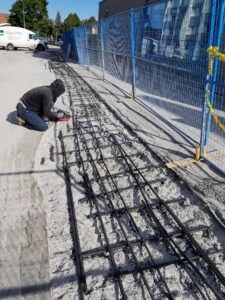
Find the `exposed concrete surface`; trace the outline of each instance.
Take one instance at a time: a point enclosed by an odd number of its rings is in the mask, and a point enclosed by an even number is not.
[[[41,133],[28,130],[15,124],[16,120],[15,107],[21,95],[29,89],[36,86],[49,84],[55,77],[45,67],[48,56],[47,52],[40,55],[29,51],[8,51],[0,50],[1,69],[0,78],[0,88],[1,92],[0,97],[1,104],[0,117],[0,138],[1,142],[0,151],[0,185],[1,197],[0,220],[0,299],[44,299],[50,299],[49,282],[48,241],[47,236],[45,208],[42,195],[32,174],[36,149],[42,135]]]

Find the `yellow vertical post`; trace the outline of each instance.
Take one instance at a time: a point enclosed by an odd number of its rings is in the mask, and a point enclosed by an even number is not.
[[[198,144],[196,144],[196,154],[195,158],[197,161],[200,160],[200,145]]]
[[[203,149],[203,156],[206,157],[207,153],[206,148],[206,144]]]

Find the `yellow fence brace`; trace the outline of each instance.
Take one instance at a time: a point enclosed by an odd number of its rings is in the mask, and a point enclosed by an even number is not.
[[[216,114],[211,104],[210,99],[210,91],[207,91],[206,94],[206,99],[209,110],[211,114],[214,119],[216,124],[218,124],[221,129],[225,132],[225,125],[221,123],[221,122],[219,118]]]
[[[225,54],[219,52],[219,49],[220,48],[211,46],[207,50],[210,56],[209,57],[209,75],[212,76],[213,74],[213,63],[215,58],[216,58],[221,61],[225,62]],[[207,90],[205,96],[207,104],[207,105],[211,114],[214,119],[216,124],[225,132],[225,125],[221,123],[220,119],[219,118],[216,114],[211,104],[210,97],[210,90]]]

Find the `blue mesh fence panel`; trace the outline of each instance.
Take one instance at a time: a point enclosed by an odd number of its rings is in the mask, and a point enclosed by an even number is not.
[[[67,31],[63,33],[63,35],[62,39],[63,43],[62,48],[65,53],[66,53],[69,41],[68,35],[69,37],[69,32]]]
[[[75,30],[73,29],[69,31],[63,33],[63,39],[62,37],[63,43],[62,48],[65,53],[67,53],[68,49],[69,46],[70,48],[70,57],[76,60],[78,59],[76,43],[75,36]]]
[[[74,58],[72,59],[77,60],[78,56],[77,58],[77,50],[75,36],[75,31],[74,29],[70,31],[70,36],[71,52],[71,58]]]
[[[225,132],[221,128],[215,121],[208,111],[207,117],[206,128],[207,131],[205,144],[207,152],[209,155],[209,160],[221,170],[225,173]],[[213,71],[214,75],[214,83],[210,83],[211,95],[210,100],[213,108],[216,114],[219,118],[221,123],[225,126],[225,62],[216,60],[215,58]],[[218,3],[216,23],[216,29],[214,37],[214,41],[213,46],[218,46],[220,52],[225,54],[225,10],[225,2],[222,7],[222,1]],[[215,155],[210,156],[210,152],[213,152],[216,151]],[[218,68],[216,65],[218,62]]]
[[[172,0],[149,6],[135,11],[135,47],[136,69],[136,81],[137,95],[148,103],[150,107],[175,126],[182,132],[189,135],[195,142],[199,142],[201,125],[202,103],[205,91],[205,81],[208,63],[206,50],[208,46],[210,11],[210,0],[195,0],[191,1],[187,0]]]
[[[97,23],[92,23],[94,24],[87,25],[86,28],[86,36],[88,53],[89,61],[89,66],[93,66],[102,68],[102,62],[101,43],[101,38],[100,25]]]
[[[75,35],[77,50],[78,60],[80,64],[88,65],[89,64],[88,57],[87,42],[86,35],[86,31],[85,26],[80,26],[82,27],[75,28]]]
[[[132,84],[132,74],[134,74],[135,92],[136,96],[144,101],[159,117],[164,119],[182,134],[188,136],[193,144],[200,143],[201,130],[206,131],[202,123],[203,117],[202,109],[205,97],[205,89],[207,81],[208,67],[208,55],[206,50],[209,46],[212,10],[212,3],[217,2],[214,39],[214,46],[218,41],[221,11],[223,1],[219,0],[164,0],[148,6],[108,18],[98,23],[75,28],[74,53],[77,53],[79,63],[93,67],[101,68],[104,72],[104,76],[112,81],[112,76],[126,83]],[[225,124],[225,105],[224,101],[225,89],[225,63],[219,63],[217,71],[213,106],[221,119]],[[209,150],[222,149],[225,143],[225,135],[208,113],[207,118],[207,145]],[[65,39],[64,52],[66,50],[71,39],[70,33],[65,33],[63,39]],[[225,52],[225,27],[221,36],[221,52]],[[225,169],[220,161],[220,169]]]
[[[132,74],[131,59],[131,45],[130,22],[130,13],[125,13],[108,19],[104,21],[102,26],[103,32],[104,55],[105,67],[105,71],[111,75],[115,77],[128,83],[131,83]]]

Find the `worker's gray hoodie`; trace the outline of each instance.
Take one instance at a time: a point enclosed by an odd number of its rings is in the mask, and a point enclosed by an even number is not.
[[[51,110],[57,98],[65,92],[65,88],[63,83],[61,79],[57,79],[49,86],[43,86],[34,88],[30,90],[22,96],[20,100],[22,101],[26,108],[30,111],[36,112],[39,116],[43,117],[43,116],[47,117],[51,119],[57,118],[57,114],[56,112],[52,112]]]

